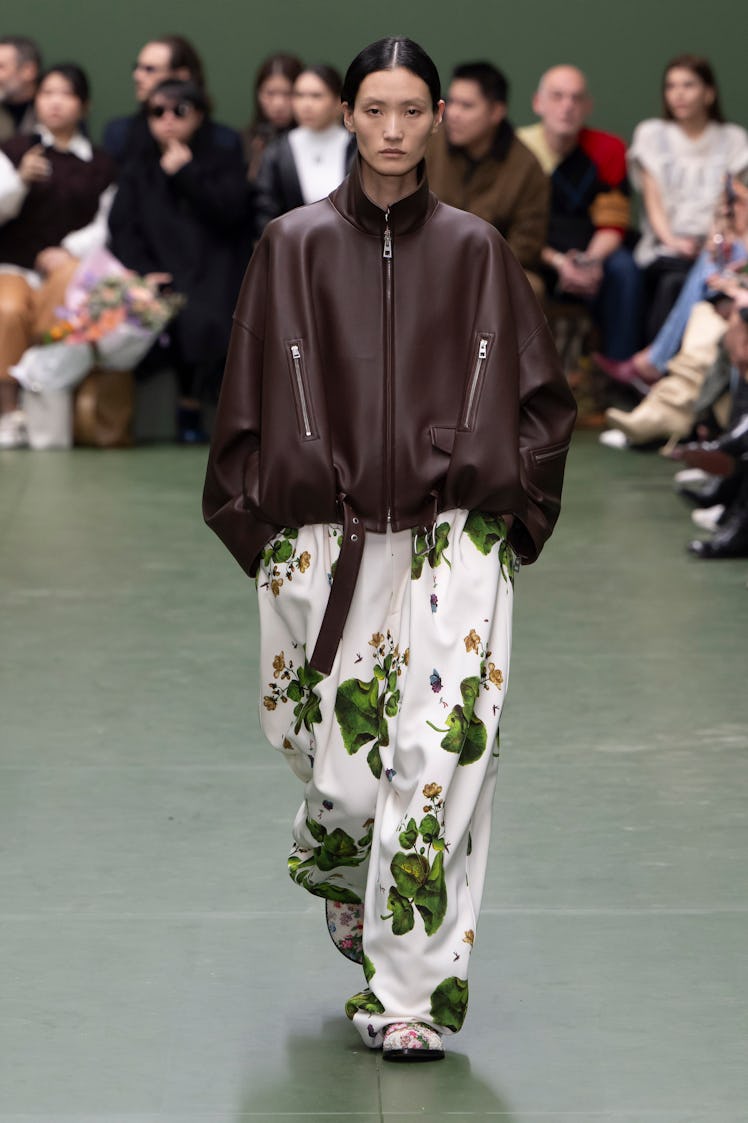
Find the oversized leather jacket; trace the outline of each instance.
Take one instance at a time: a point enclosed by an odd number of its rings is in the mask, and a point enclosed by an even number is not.
[[[543,314],[518,263],[499,234],[479,218],[439,203],[423,177],[414,193],[383,211],[364,193],[357,163],[345,181],[324,201],[293,211],[269,224],[251,260],[236,307],[232,337],[214,431],[204,495],[204,517],[250,576],[255,573],[261,548],[281,527],[343,522],[344,541],[312,665],[329,673],[353,592],[365,533],[432,525],[439,510],[463,508],[515,516],[509,539],[522,560],[533,562],[555,525],[575,407]]]

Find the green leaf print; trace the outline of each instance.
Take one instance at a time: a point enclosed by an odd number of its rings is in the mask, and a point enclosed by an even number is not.
[[[460,689],[464,704],[454,706],[446,720],[446,730],[441,730],[430,722],[427,723],[439,732],[447,732],[441,742],[441,747],[450,752],[460,754],[459,765],[467,765],[480,759],[487,747],[487,731],[484,722],[474,714],[475,705],[480,689],[480,677],[470,676],[461,682]]]
[[[507,534],[505,521],[499,516],[491,515],[478,511],[471,511],[465,523],[464,531],[476,547],[483,555],[488,556],[496,543],[506,539]]]
[[[326,828],[320,823],[310,817],[306,817],[306,827],[316,842],[321,843],[323,842],[327,834]]]
[[[405,897],[412,898],[420,887],[426,883],[430,870],[429,860],[420,854],[397,852],[393,858],[390,867],[395,884],[399,892]]]
[[[374,777],[380,778],[383,770],[380,749],[390,743],[389,720],[396,716],[400,707],[401,693],[397,687],[399,679],[408,663],[408,651],[401,652],[389,629],[385,634],[373,633],[368,645],[374,649],[374,661],[371,680],[349,679],[340,684],[336,695],[335,712],[344,745],[349,755],[354,755],[364,746],[374,742],[366,759]]]
[[[345,1004],[345,1012],[347,1017],[352,1021],[356,1012],[362,1012],[370,1014],[378,1014],[384,1012],[384,1007],[369,988],[367,988],[351,997]]]
[[[352,756],[365,745],[377,738],[379,727],[378,704],[379,695],[377,677],[366,683],[357,679],[349,679],[340,684],[336,695],[335,713],[341,732],[342,739],[347,752]]]
[[[447,908],[447,892],[443,866],[444,856],[440,851],[436,856],[426,882],[415,894],[414,903],[423,920],[426,933],[429,937],[436,932],[443,922]]]
[[[376,973],[374,965],[370,959],[365,954],[363,957],[363,969],[366,981],[368,983]]]
[[[328,872],[339,866],[353,866],[360,865],[367,855],[367,851],[361,852],[353,838],[341,829],[336,828],[323,839],[320,849],[316,853],[315,857],[317,868],[323,871]]]
[[[302,860],[298,855],[291,855],[288,860],[289,875],[293,881],[313,895],[345,904],[353,905],[362,903],[360,897],[353,891],[345,887],[336,885],[330,882],[320,882],[316,883],[312,881],[313,870],[316,868],[314,858]]]
[[[414,912],[410,901],[396,890],[393,886],[388,893],[387,906],[390,912],[380,918],[384,920],[392,918],[393,935],[405,935],[414,928]]]
[[[413,537],[413,550],[411,564],[411,580],[417,580],[421,576],[426,559],[433,570],[441,564],[442,560],[451,567],[448,559],[444,556],[449,544],[449,523],[443,522],[436,527],[433,537],[433,545],[430,545],[430,536],[418,531]]]
[[[370,751],[367,756],[367,762],[371,771],[376,779],[381,778],[382,768],[382,762],[379,745],[375,745]]]
[[[294,552],[292,542],[285,538],[275,543],[272,550],[272,561],[276,563],[281,564],[289,560]]]
[[[436,987],[431,996],[431,1016],[436,1023],[454,1031],[459,1031],[463,1025],[467,1010],[468,1002],[468,982],[453,976],[446,979]]]
[[[434,840],[438,838],[440,833],[440,828],[437,818],[432,814],[427,814],[422,820],[418,830],[424,842],[428,844],[433,844]]]
[[[418,828],[415,819],[411,818],[405,830],[399,834],[399,842],[403,849],[410,849],[414,847],[418,837]]]

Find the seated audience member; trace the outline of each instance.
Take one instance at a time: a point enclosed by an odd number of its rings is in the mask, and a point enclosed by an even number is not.
[[[720,515],[712,539],[692,540],[687,547],[691,553],[703,560],[739,557],[748,557],[748,412],[744,411],[731,417],[731,428],[716,440],[686,446],[675,451],[676,458],[685,463],[724,478],[726,486],[723,490],[724,509]],[[744,290],[737,295],[724,342],[733,370],[743,389],[748,378],[748,293]]]
[[[603,371],[616,381],[632,385],[644,394],[666,372],[668,363],[678,350],[692,309],[696,303],[716,294],[726,282],[729,286],[732,271],[748,258],[748,189],[739,181],[728,176],[716,218],[707,244],[691,267],[675,303],[651,344],[627,360],[615,361],[597,353],[594,358]]]
[[[150,142],[121,169],[116,198],[110,214],[110,249],[125,265],[141,274],[162,274],[161,280],[188,297],[186,306],[169,326],[170,358],[179,382],[178,439],[188,443],[206,440],[201,423],[201,404],[216,388],[225,359],[233,311],[247,257],[247,230],[250,224],[248,186],[241,153],[215,142],[205,92],[192,81],[166,80],[149,93],[145,106]]]
[[[256,233],[259,237],[270,220],[299,206],[317,201],[327,196],[345,177],[355,150],[355,142],[341,123],[342,109],[340,99],[342,80],[338,72],[329,65],[315,65],[305,69],[296,80],[293,91],[293,109],[298,126],[268,146],[263,157],[256,183],[255,209]]]
[[[711,229],[726,175],[744,175],[748,170],[748,133],[739,125],[724,123],[716,80],[708,60],[692,55],[682,55],[668,63],[664,71],[662,117],[642,121],[636,128],[628,157],[632,182],[642,192],[642,236],[635,250],[636,261],[645,271],[646,325],[645,342],[651,341],[664,322],[693,263]]]
[[[140,51],[133,67],[134,93],[140,108],[135,114],[111,120],[105,127],[101,145],[120,165],[141,146],[149,144],[149,132],[143,109],[152,90],[160,83],[169,78],[191,81],[202,90],[209,106],[210,102],[207,92],[202,60],[191,42],[180,35],[166,35],[146,43]],[[211,120],[210,128],[216,143],[232,150],[241,150],[241,140],[235,130]]]
[[[726,330],[726,317],[729,313],[730,302],[726,301],[721,308],[710,302],[701,302],[694,305],[690,315],[680,350],[669,362],[666,375],[655,384],[644,399],[630,413],[618,408],[608,408],[604,414],[610,427],[624,434],[629,445],[639,445],[674,439],[681,440],[689,435],[695,424],[696,405],[708,372],[717,359],[720,341]],[[604,433],[600,439],[607,444],[612,442]]]
[[[492,224],[504,237],[526,271],[538,270],[540,255],[547,238],[550,192],[547,178],[535,157],[516,136],[507,116],[508,84],[504,75],[489,62],[461,64],[454,70],[448,93],[443,127],[432,136],[427,153],[428,185],[443,202],[475,214]],[[544,285],[536,272],[529,277],[538,295],[542,295]]]
[[[18,406],[18,385],[8,373],[34,339],[35,333],[48,327],[37,323],[41,310],[60,303],[79,258],[105,244],[107,235],[106,218],[114,191],[115,166],[107,153],[93,147],[81,129],[89,104],[89,86],[85,73],[75,64],[63,64],[49,68],[42,77],[35,100],[36,130],[34,137],[15,136],[0,150],[0,447],[16,447],[26,444],[25,420]]]
[[[266,58],[257,71],[254,88],[254,113],[250,123],[241,135],[248,169],[247,174],[250,183],[256,180],[263,154],[268,144],[286,134],[296,123],[293,113],[293,85],[303,69],[303,64],[297,57],[289,54],[279,53]]]
[[[532,151],[551,180],[551,198],[548,242],[541,254],[549,289],[560,295],[577,298],[587,303],[601,328],[604,354],[617,359],[627,358],[636,350],[639,340],[641,285],[639,272],[628,249],[623,244],[630,215],[624,144],[618,137],[583,125],[593,107],[584,75],[575,67],[563,65],[550,69],[542,77],[533,100],[533,111],[541,118],[537,124],[518,129],[516,134]]]
[[[41,69],[41,53],[33,39],[20,36],[0,36],[0,144],[17,134],[31,134],[36,126],[33,105]]]

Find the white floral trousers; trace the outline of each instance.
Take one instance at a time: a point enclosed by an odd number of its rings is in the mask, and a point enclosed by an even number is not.
[[[468,1003],[467,975],[485,877],[498,758],[498,727],[508,681],[515,560],[502,519],[457,509],[442,514],[431,532],[368,533],[355,593],[331,674],[325,677],[308,666],[327,602],[342,533],[338,526],[312,525],[282,532],[265,547],[258,577],[261,636],[261,710],[264,732],[304,784],[304,799],[294,824],[289,870],[294,881],[313,894],[354,907],[363,904],[363,966],[367,986],[345,1006],[367,1046],[378,1047],[385,1026],[396,1021],[423,1022],[447,1034],[461,1029]]]

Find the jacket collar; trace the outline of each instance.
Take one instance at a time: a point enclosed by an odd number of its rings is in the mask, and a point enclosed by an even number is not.
[[[350,174],[330,196],[330,201],[343,218],[367,233],[381,236],[385,227],[385,211],[365,193],[361,179],[360,165],[361,159],[358,155],[353,163]],[[418,183],[414,192],[391,206],[389,210],[389,225],[394,237],[408,233],[424,225],[438,204],[438,199],[429,191],[424,160],[418,166]]]

